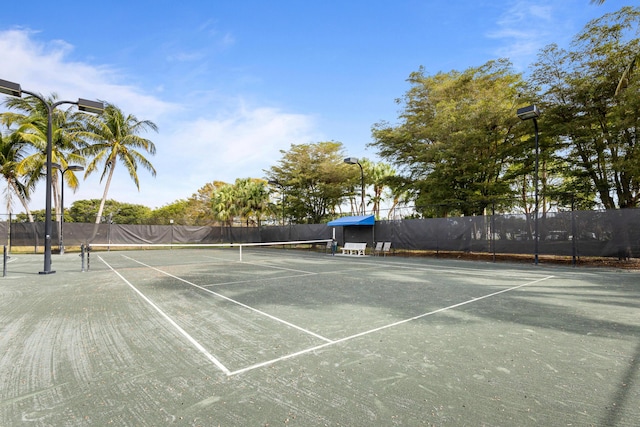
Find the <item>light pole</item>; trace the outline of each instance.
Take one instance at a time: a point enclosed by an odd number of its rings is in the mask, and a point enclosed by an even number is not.
[[[279,181],[275,180],[270,180],[267,182],[271,185],[273,185],[277,186],[281,189],[282,201],[282,225],[284,228],[285,224],[285,194],[284,187]]]
[[[68,171],[83,171],[85,167],[78,165],[70,165],[64,169],[59,163],[51,163],[52,167],[61,171],[61,201],[60,205],[61,209],[60,228],[59,239],[59,245],[60,255],[64,254],[63,230],[64,220],[64,174]]]
[[[532,119],[534,124],[535,136],[535,157],[534,180],[534,203],[535,207],[534,216],[534,264],[538,266],[539,256],[539,226],[538,222],[539,200],[538,190],[539,158],[538,126],[537,118],[541,115],[536,105],[529,105],[531,106],[524,107],[517,110],[517,116],[522,120],[527,120]]]
[[[360,167],[361,177],[361,205],[362,215],[365,215],[365,196],[364,175],[363,168],[361,164],[356,157],[349,157],[344,159],[344,163],[351,164],[356,164]]]
[[[70,104],[77,105],[80,111],[90,112],[99,114],[103,111],[104,107],[103,103],[84,99],[79,99],[75,102],[71,101],[59,101],[51,103],[47,102],[43,97],[33,92],[21,89],[20,84],[0,79],[0,93],[16,97],[21,97],[23,92],[39,100],[47,109],[47,131],[46,162],[46,189],[45,212],[45,235],[44,268],[39,274],[50,274],[56,272],[51,270],[51,242],[52,226],[51,222],[52,174],[52,117],[54,109],[58,106],[64,104]]]

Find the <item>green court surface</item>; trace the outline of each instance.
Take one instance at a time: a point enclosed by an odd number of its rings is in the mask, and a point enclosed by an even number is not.
[[[331,256],[320,252],[270,249],[245,250],[240,261],[237,249],[175,249],[91,252],[90,270],[82,272],[79,254],[52,255],[54,274],[41,275],[42,255],[15,255],[8,261],[7,275],[0,280],[0,426],[279,426],[637,426],[640,415],[640,271],[465,262],[422,258]]]

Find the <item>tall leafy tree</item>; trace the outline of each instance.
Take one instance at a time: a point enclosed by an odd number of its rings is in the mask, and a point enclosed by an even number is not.
[[[113,104],[107,104],[102,115],[88,120],[86,132],[81,132],[81,136],[92,142],[84,147],[82,153],[89,158],[85,173],[85,177],[97,171],[101,172],[101,181],[106,178],[104,192],[95,222],[100,222],[110,186],[117,164],[121,163],[126,169],[138,189],[140,188],[138,169],[140,165],[155,177],[156,171],[151,162],[146,158],[145,154],[155,155],[156,147],[151,140],[144,138],[139,134],[150,130],[157,131],[156,124],[148,120],[140,120],[132,114],[126,115],[123,111]]]
[[[150,222],[151,214],[151,209],[145,206],[141,205],[118,202],[114,200],[107,200],[104,206],[105,217],[109,219],[112,223],[123,224],[146,224]],[[92,199],[88,200],[80,200],[76,201],[67,209],[65,209],[65,221],[72,222],[90,223],[95,217],[97,211],[101,203],[101,199]]]
[[[636,52],[636,54],[631,58],[620,79],[616,88],[616,95],[619,95],[623,90],[627,88],[635,70],[636,65],[640,56],[640,52]],[[591,0],[592,4],[602,5],[605,0]]]
[[[360,175],[359,170],[343,163],[344,155],[342,143],[333,141],[294,145],[293,143],[288,151],[281,150],[282,157],[276,165],[265,171],[268,179],[278,181],[283,187],[287,201],[285,205],[286,216],[299,223],[321,223],[333,215],[337,206],[341,204],[350,187],[353,182],[358,182]]]
[[[192,225],[193,223],[188,214],[190,202],[189,200],[180,199],[151,211],[149,215],[149,222],[152,224],[167,225],[172,223],[178,225]]]
[[[520,74],[514,73],[508,60],[497,60],[462,72],[454,71],[427,76],[422,68],[410,76],[411,87],[402,99],[398,100],[404,107],[397,127],[382,122],[373,127],[373,146],[377,148],[380,156],[395,166],[404,180],[403,187],[412,191],[418,210],[425,214],[443,215],[461,213],[466,215],[481,214],[488,205],[511,195],[510,184],[505,175],[510,159],[523,154],[513,151],[524,147],[514,143],[518,131],[515,110],[518,94],[527,88]]]
[[[639,29],[640,8],[624,7],[617,12],[608,14],[589,23],[575,38],[570,52],[553,45],[546,47],[539,56],[533,79],[542,89],[546,133],[565,143],[560,148],[568,163],[570,174],[579,179],[588,179],[605,209],[612,209],[638,206],[640,198],[640,151],[637,144],[640,121],[640,87],[637,79],[631,78],[625,91],[617,94],[618,83],[626,71],[629,63],[640,49]]]

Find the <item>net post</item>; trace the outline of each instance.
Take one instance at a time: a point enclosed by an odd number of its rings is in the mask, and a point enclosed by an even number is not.
[[[80,253],[81,261],[81,272],[85,272],[85,245],[83,242],[80,247],[81,255]]]
[[[81,255],[80,253],[81,259],[81,271],[85,273],[85,253],[86,255],[86,270],[87,272],[90,268],[90,246],[87,244],[81,244]]]

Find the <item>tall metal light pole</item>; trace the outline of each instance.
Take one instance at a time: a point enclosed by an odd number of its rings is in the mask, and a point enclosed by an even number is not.
[[[56,272],[51,270],[51,247],[52,221],[51,217],[52,179],[52,118],[54,109],[60,105],[65,104],[70,104],[77,105],[80,111],[90,112],[99,114],[103,111],[104,107],[103,103],[84,99],[79,99],[75,102],[71,101],[58,101],[51,104],[41,96],[33,92],[21,89],[20,84],[0,79],[0,93],[16,97],[20,97],[25,93],[39,100],[47,109],[47,135],[46,158],[46,189],[45,212],[45,238],[44,269],[39,274],[51,274]]]
[[[344,163],[351,164],[356,164],[360,167],[361,175],[361,207],[362,215],[365,215],[365,194],[364,175],[363,168],[361,164],[357,158],[353,157],[349,157],[344,159]]]
[[[61,171],[61,204],[60,202],[61,210],[60,226],[59,241],[59,245],[60,255],[64,254],[63,230],[64,220],[64,174],[68,171],[83,171],[85,167],[78,165],[70,165],[66,168],[62,168],[60,164],[56,163],[52,163],[52,167]]]
[[[539,259],[539,220],[538,216],[539,206],[538,183],[539,166],[539,153],[538,130],[537,118],[541,115],[536,105],[529,105],[531,106],[524,107],[517,110],[517,116],[522,120],[527,120],[532,119],[534,124],[535,136],[535,158],[534,181],[535,202],[534,221],[534,261],[535,265],[538,265]]]
[[[284,228],[285,224],[285,194],[284,187],[279,181],[275,180],[270,180],[267,182],[271,185],[275,185],[281,189],[282,201],[282,225]]]

